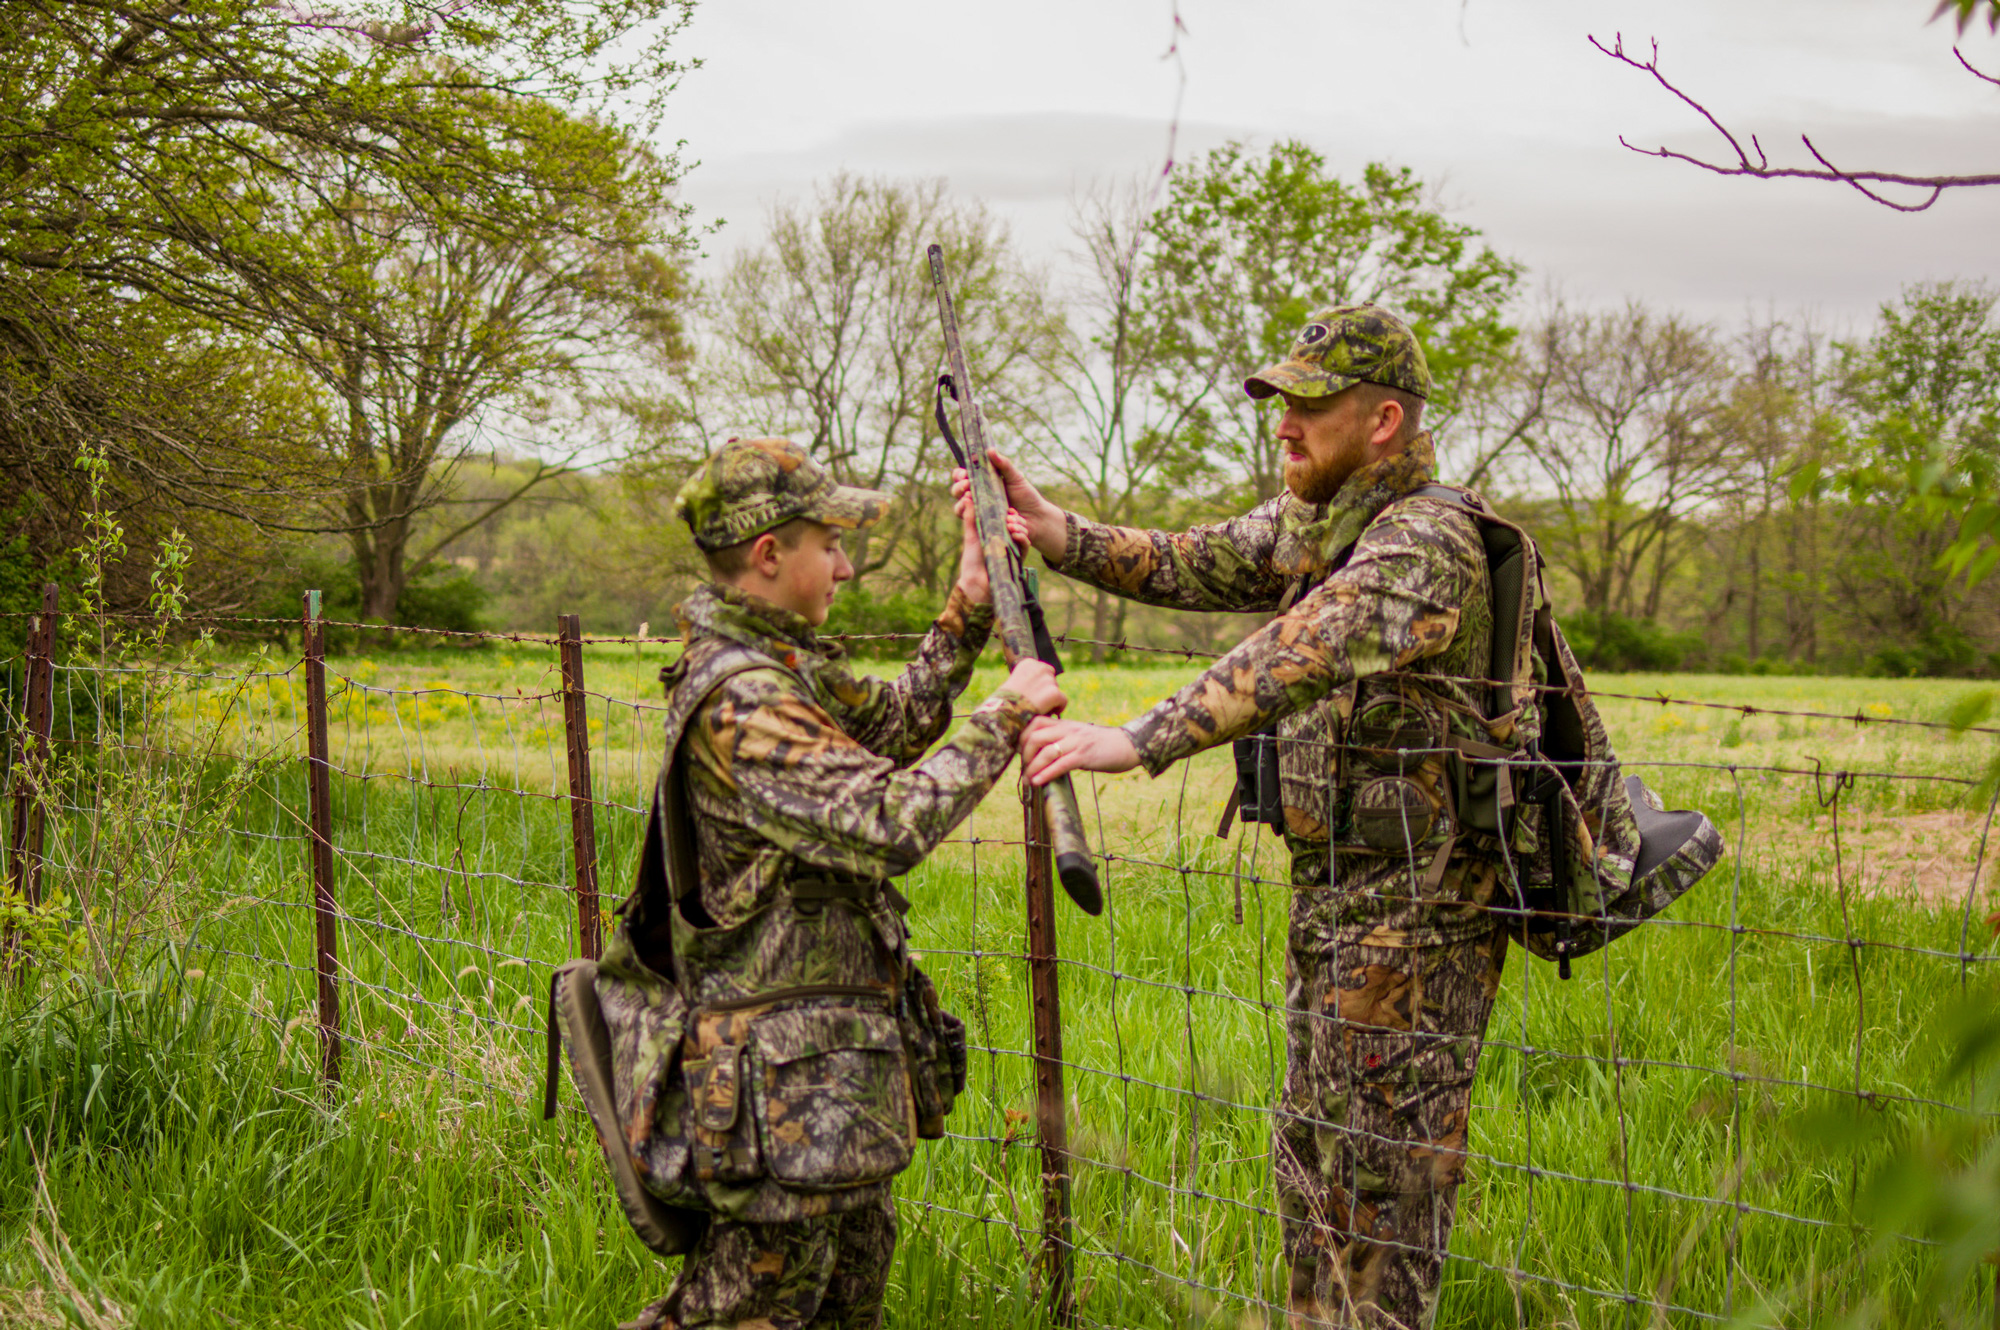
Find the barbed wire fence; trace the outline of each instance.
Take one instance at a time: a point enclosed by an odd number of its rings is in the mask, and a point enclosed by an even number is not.
[[[8,676],[9,887],[32,907],[59,884],[90,906],[99,951],[170,936],[334,1082],[362,1074],[445,1074],[486,1096],[532,1096],[549,970],[598,946],[633,867],[659,751],[662,704],[648,671],[666,659],[667,639],[586,636],[573,615],[553,635],[432,633],[323,621],[310,594],[301,620],[223,618],[196,624],[232,648],[151,662],[63,646],[53,588]],[[1858,1188],[1879,1148],[1827,1149],[1786,1126],[1802,1110],[1845,1103],[1908,1123],[1992,1121],[1996,1110],[1934,1077],[1946,1055],[1915,1038],[1930,1010],[1992,970],[1997,951],[1979,908],[1998,793],[1951,753],[1923,771],[1903,743],[1986,743],[2000,729],[1903,717],[1604,692],[1632,706],[1861,737],[1851,762],[1628,760],[1676,804],[1706,809],[1732,851],[1706,882],[1649,927],[1581,962],[1572,983],[1524,956],[1513,964],[1485,1038],[1444,1297],[1466,1324],[1719,1324],[1764,1305],[1811,1313],[1922,1284],[1934,1239],[1913,1232],[1871,1247]],[[1298,904],[1279,841],[1253,825],[1211,835],[1230,777],[1225,756],[1148,782],[1093,780],[1079,788],[1100,854],[1106,913],[1088,920],[1061,901],[1034,806],[998,789],[910,883],[914,945],[974,1037],[974,1084],[939,1141],[900,1180],[906,1231],[954,1255],[970,1280],[1017,1279],[1061,1325],[1280,1324],[1287,1280],[1269,1152],[1285,1071],[1287,932]],[[485,642],[500,685],[481,689],[326,651],[328,630],[369,641]],[[1905,885],[1867,875],[1882,816],[1947,817],[1959,856]]]

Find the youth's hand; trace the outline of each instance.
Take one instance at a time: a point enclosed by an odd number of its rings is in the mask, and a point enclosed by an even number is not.
[[[987,455],[1004,488],[1011,510],[1022,517],[1026,534],[1035,549],[1053,562],[1061,559],[1067,543],[1066,512],[1045,498],[1012,461],[997,449],[989,449]],[[955,468],[952,474],[951,489],[955,500],[969,494],[970,482],[963,468]]]
[[[1054,669],[1046,663],[1037,659],[1023,658],[1016,662],[1002,686],[1019,694],[1038,718],[1030,724],[1044,724],[1043,718],[1059,712],[1067,706],[1067,700],[1057,683]]]
[[[1031,722],[1022,739],[1023,775],[1038,787],[1077,769],[1113,773],[1131,770],[1139,765],[1138,754],[1129,736],[1121,729],[1044,717]]]
[[[973,604],[982,604],[990,600],[990,583],[977,530],[972,503],[969,494],[956,500],[955,512],[962,524],[964,536],[957,582],[959,590]],[[1025,552],[1028,544],[1025,523],[1018,513],[1010,509],[1007,515],[1008,531],[1018,550]]]

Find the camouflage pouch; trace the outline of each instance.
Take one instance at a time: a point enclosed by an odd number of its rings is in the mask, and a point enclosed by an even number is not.
[[[661,992],[635,994],[615,973],[608,977],[595,961],[573,959],[552,975],[544,1117],[555,1116],[557,1057],[567,1051],[576,1085],[598,1135],[620,1204],[636,1232],[649,1247],[665,1256],[690,1251],[708,1222],[688,1190],[689,1143],[681,1129],[680,1099],[675,1064],[686,1012],[671,984]]]
[[[687,1114],[697,1176],[705,1183],[742,1184],[764,1177],[765,1168],[752,1108],[751,1032],[764,1006],[733,1005],[703,1008],[691,1021],[688,1055],[683,1063],[687,1100]]]
[[[914,1152],[915,1124],[910,1078],[899,1021],[890,1010],[851,1006],[818,1006],[769,1011],[757,1018],[750,1029],[749,1066],[753,1079],[747,1107],[767,1176],[788,1189],[807,1192],[835,1191],[886,1181],[907,1166]]]
[[[1443,718],[1407,695],[1378,694],[1359,704],[1346,732],[1336,796],[1339,804],[1333,843],[1339,848],[1400,856],[1414,854],[1427,863],[1454,830],[1445,791],[1450,765]]]
[[[967,1084],[967,1043],[965,1022],[942,1007],[931,979],[912,964],[901,995],[899,1014],[907,1056],[918,1138],[937,1139],[944,1135],[944,1120]]]
[[[594,989],[608,1035],[614,1106],[633,1168],[648,1192],[670,1202],[699,1204],[692,1188],[689,1139],[684,1122],[686,1093],[679,1065],[689,1010],[677,987],[635,964],[629,952],[613,943],[596,970]]]

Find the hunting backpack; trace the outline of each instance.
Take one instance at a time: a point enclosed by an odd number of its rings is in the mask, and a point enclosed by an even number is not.
[[[1523,528],[1495,513],[1482,497],[1458,487],[1431,484],[1407,494],[1456,505],[1475,520],[1485,553],[1493,616],[1492,651],[1485,679],[1487,729],[1507,740],[1488,745],[1447,737],[1445,796],[1453,823],[1497,847],[1515,890],[1512,905],[1495,908],[1515,916],[1517,937],[1535,954],[1556,963],[1561,977],[1570,978],[1571,964],[1661,911],[1715,866],[1725,846],[1712,821],[1698,811],[1667,811],[1639,777],[1622,772],[1574,654],[1552,616],[1537,548]],[[1230,805],[1245,820],[1284,826],[1275,735],[1267,731],[1235,741],[1237,788]],[[1432,736],[1381,735],[1364,742],[1411,753],[1442,741]],[[1348,561],[1354,545],[1337,553],[1326,571],[1294,585],[1284,600],[1287,607]],[[1434,875],[1454,846],[1449,839],[1438,851]]]

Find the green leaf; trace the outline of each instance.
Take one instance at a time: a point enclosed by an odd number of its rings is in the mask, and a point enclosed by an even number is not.
[[[1801,502],[1815,494],[1819,486],[1821,475],[1821,465],[1817,460],[1807,462],[1793,475],[1789,487],[1789,496],[1795,502]]]
[[[1966,575],[1966,583],[1968,587],[1977,585],[1993,572],[1996,566],[2000,566],[2000,545],[1993,545],[1984,550],[1972,564]]]
[[[1965,695],[1947,712],[1947,721],[1954,731],[1962,732],[1986,719],[1992,712],[1996,692],[1991,689],[1984,689]]]
[[[1957,540],[1977,539],[1987,534],[2000,516],[2000,505],[1990,500],[1980,500],[1970,505],[1960,523]]]

